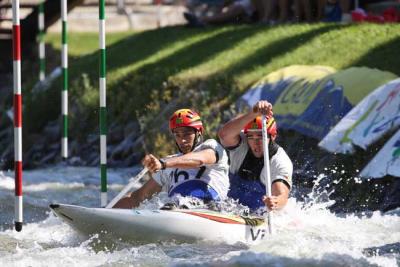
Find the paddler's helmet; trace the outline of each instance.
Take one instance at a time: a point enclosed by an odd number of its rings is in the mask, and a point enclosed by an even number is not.
[[[175,111],[171,117],[170,116],[169,124],[169,128],[172,132],[175,128],[180,127],[189,127],[194,128],[194,129],[202,134],[204,130],[201,118],[197,112],[193,111],[190,109],[180,109],[176,111]]]
[[[178,127],[190,127],[195,129],[196,131],[196,135],[191,151],[199,144],[202,142],[202,137],[204,129],[201,119],[201,118],[198,113],[190,109],[180,109],[176,111],[175,111],[170,118],[169,123],[169,128],[172,133],[174,129]],[[178,144],[177,145],[177,146],[180,152],[180,150]]]
[[[245,126],[243,130],[246,135],[248,132],[261,131],[262,131],[262,116],[257,116],[256,118],[251,121]],[[275,119],[271,116],[267,116],[267,121],[266,119],[267,127],[267,132],[270,136],[275,137],[277,134],[277,127]]]

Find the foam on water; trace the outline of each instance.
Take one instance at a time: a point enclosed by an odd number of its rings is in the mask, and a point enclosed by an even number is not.
[[[76,203],[87,206],[96,206],[99,198],[98,184],[95,180],[97,169],[70,167],[62,172],[56,168],[26,172],[24,176],[26,213],[34,207],[33,214],[42,213],[43,217],[32,217],[33,222],[25,224],[22,231],[18,233],[13,230],[4,228],[0,232],[0,266],[140,266],[259,266],[263,265],[280,266],[381,266],[385,267],[400,266],[400,209],[384,213],[374,212],[355,214],[335,214],[329,211],[328,207],[333,204],[329,199],[329,192],[325,190],[313,190],[308,196],[306,202],[297,202],[294,198],[290,200],[285,210],[273,214],[273,225],[276,233],[257,245],[249,247],[244,244],[229,245],[200,241],[193,244],[163,243],[140,245],[125,244],[116,240],[110,243],[94,237],[88,238],[80,235],[49,212],[47,205],[52,202]],[[9,173],[0,173],[0,205],[2,212],[7,217],[0,217],[2,225],[13,217],[13,190],[14,182]],[[115,195],[128,178],[124,170],[111,172],[109,180],[111,194]],[[142,208],[158,208],[170,201],[164,193],[142,204]],[[395,249],[381,253],[366,253],[366,249],[374,247],[383,248],[389,245]],[[240,207],[235,210],[234,203],[229,203],[225,206],[226,212],[241,213]],[[184,198],[179,202],[189,205],[193,203],[190,199]]]
[[[0,188],[3,188],[9,190],[13,190],[15,185],[14,179],[10,177],[7,177],[4,173],[0,171]]]
[[[357,216],[353,214],[340,216],[334,214],[325,209],[304,209],[298,206],[300,203],[295,203],[294,207],[289,205],[289,209],[284,212],[290,214],[289,217],[285,214],[276,214],[274,223],[277,233],[264,242],[251,248],[250,251],[257,253],[266,253],[284,258],[297,259],[301,262],[302,260],[309,259],[308,263],[321,264],[321,263],[345,266],[363,266],[375,264],[382,266],[397,266],[396,257],[367,257],[363,252],[365,248],[399,242],[400,238],[400,221],[398,215],[384,215],[377,212],[367,216]],[[290,218],[295,219],[294,223],[290,223]],[[296,214],[296,218],[292,217]]]

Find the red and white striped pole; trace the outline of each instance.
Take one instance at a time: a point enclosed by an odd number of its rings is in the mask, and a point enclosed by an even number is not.
[[[21,81],[21,40],[20,33],[19,4],[19,0],[12,0],[13,22],[13,79],[14,101],[14,137],[15,177],[15,228],[18,232],[22,230],[23,216],[22,180],[22,104]]]

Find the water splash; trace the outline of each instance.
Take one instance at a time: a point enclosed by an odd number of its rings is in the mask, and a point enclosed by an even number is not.
[[[257,246],[249,247],[244,244],[220,244],[201,241],[191,244],[183,244],[174,242],[140,245],[127,244],[118,240],[107,242],[95,236],[88,238],[80,235],[49,212],[47,205],[51,202],[60,202],[90,206],[97,206],[99,196],[97,176],[99,170],[88,168],[71,168],[61,171],[56,168],[24,173],[24,183],[33,190],[26,191],[25,201],[27,217],[31,216],[31,222],[24,225],[23,231],[19,233],[6,228],[0,229],[0,266],[119,266],[123,265],[144,266],[311,266],[381,266],[385,267],[400,266],[399,246],[400,234],[400,209],[384,213],[375,211],[356,213],[334,213],[328,208],[335,203],[329,199],[334,189],[326,186],[330,181],[327,174],[317,175],[316,184],[301,202],[291,197],[285,210],[274,213],[274,226],[277,233]],[[13,212],[13,186],[14,182],[10,173],[0,173],[1,223],[12,222]],[[109,182],[111,186],[110,195],[115,195],[129,177],[126,170],[111,172]],[[156,209],[171,201],[165,192],[144,203],[139,208]],[[233,200],[221,204],[223,212],[240,214],[246,211]],[[191,198],[181,198],[179,203],[187,205],[194,204]],[[195,203],[201,206],[205,203]]]

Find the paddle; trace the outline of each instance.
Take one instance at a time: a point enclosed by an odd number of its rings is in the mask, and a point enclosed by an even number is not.
[[[128,184],[123,189],[115,198],[110,201],[110,203],[104,208],[111,208],[123,197],[129,192],[132,188],[148,171],[147,167],[146,169],[145,167],[141,172],[134,177],[130,179]]]
[[[265,182],[267,197],[271,197],[271,181],[270,172],[269,153],[268,142],[267,137],[268,139],[267,126],[266,128],[267,123],[267,119],[265,115],[263,115],[262,118],[262,131],[263,147],[264,161],[264,165],[266,169],[266,177]],[[270,210],[268,213],[267,211],[268,227],[269,233],[272,234],[272,215]]]

